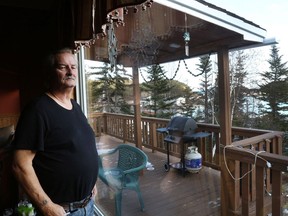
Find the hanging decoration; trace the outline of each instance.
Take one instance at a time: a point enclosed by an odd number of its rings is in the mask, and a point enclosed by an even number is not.
[[[117,51],[117,39],[114,30],[114,25],[112,24],[110,24],[108,30],[107,28],[108,38],[108,55],[111,67],[111,71],[113,71],[116,65]]]
[[[187,16],[185,12],[185,31],[183,36],[185,44],[185,55],[188,56],[189,56],[189,49],[190,33],[188,32],[187,25]]]
[[[125,26],[124,19],[124,15],[128,15],[128,9],[129,8],[125,7],[113,11],[108,14],[107,19],[106,30],[108,41],[108,56],[110,63],[112,72],[114,70],[117,64],[116,59],[117,61],[117,51],[118,53],[117,46],[117,40],[115,32],[115,27],[121,26]],[[141,7],[143,11],[145,11],[147,7],[151,7],[153,1],[146,1],[146,3],[142,4]],[[133,11],[135,14],[139,11],[137,6],[134,6]]]
[[[132,37],[130,43],[126,45],[121,47],[122,49],[122,54],[126,55],[127,56],[131,59],[132,59],[134,65],[136,65],[140,67],[144,65],[151,65],[151,64],[156,57],[158,53],[158,49],[160,45],[159,42],[158,38],[156,34],[153,30],[151,25],[147,25],[147,20],[149,20],[150,14],[148,13],[139,13],[139,14],[135,19],[135,25]],[[142,6],[142,11],[146,11],[146,7]]]
[[[90,18],[89,23],[90,21],[92,25],[88,27],[92,29],[89,31],[93,33],[93,38],[89,39],[84,39],[80,38],[74,41],[75,48],[75,52],[79,51],[81,46],[90,48],[94,44],[97,39],[102,39],[108,35],[114,35],[112,39],[114,42],[116,38],[114,38],[115,34],[107,32],[111,30],[111,26],[114,25],[114,27],[123,26],[125,25],[124,19],[124,15],[128,14],[128,8],[133,7],[134,14],[138,12],[138,7],[144,10],[152,6],[153,0],[128,0],[124,1],[118,0],[107,0],[107,4],[100,4],[103,1],[92,1],[93,5],[91,7],[91,13],[86,13],[81,11],[75,15],[79,14],[87,16],[87,19],[82,18],[81,21],[83,20],[85,21]],[[82,29],[82,26],[87,26],[82,23],[78,24]],[[110,11],[106,16],[104,11]],[[110,10],[113,8],[117,8],[118,9]],[[108,47],[108,53],[110,50]],[[112,5],[114,7],[109,7]]]
[[[196,74],[195,74],[191,71],[190,71],[186,62],[184,59],[178,61],[178,65],[176,70],[175,71],[173,76],[171,77],[173,78],[168,78],[164,73],[164,75],[167,80],[174,80],[179,71],[181,63],[181,61],[183,61],[187,72],[191,75],[195,77],[197,77],[203,74],[206,70],[208,66],[210,59],[211,53],[209,53],[207,60],[205,63],[203,70],[200,73]],[[141,69],[139,67],[139,71],[141,76],[145,83],[146,82],[147,82],[143,74]]]
[[[124,20],[124,15],[128,15],[128,9],[129,8],[126,7],[115,10],[116,11],[110,13],[108,19],[109,25],[107,30],[108,36],[108,51],[109,59],[111,66],[111,70],[113,71],[117,63],[116,61],[117,59],[117,51],[118,53],[117,46],[117,40],[115,32],[114,25],[117,27],[120,26],[124,26],[125,24],[123,20]],[[151,7],[153,1],[149,0],[151,1],[147,1],[141,5],[140,6],[142,9],[142,11],[145,11],[147,7]],[[139,11],[138,7],[135,5],[132,12],[136,13]]]

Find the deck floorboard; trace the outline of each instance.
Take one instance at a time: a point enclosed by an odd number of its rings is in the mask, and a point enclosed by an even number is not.
[[[124,190],[122,197],[122,216],[190,216],[194,215],[201,216],[216,216],[220,215],[220,172],[206,167],[202,167],[198,174],[186,172],[184,178],[179,170],[171,168],[167,173],[164,168],[164,165],[167,160],[167,155],[159,152],[152,153],[151,149],[143,148],[143,151],[147,154],[149,161],[154,167],[155,169],[151,171],[145,169],[142,176],[140,178],[140,186],[145,206],[145,211],[141,213],[137,195],[134,191]],[[104,212],[105,216],[111,216],[115,215],[113,194],[105,184],[98,178],[97,185],[97,195],[95,201],[97,206]],[[97,145],[98,149],[111,149],[122,141],[106,135],[97,138]],[[178,162],[180,159],[170,156],[170,162]]]

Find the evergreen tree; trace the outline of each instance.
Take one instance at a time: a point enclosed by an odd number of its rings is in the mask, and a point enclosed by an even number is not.
[[[247,119],[247,115],[245,103],[246,103],[246,96],[248,92],[248,88],[244,86],[248,74],[245,68],[245,64],[247,57],[249,56],[244,54],[244,51],[238,51],[230,53],[230,83],[231,89],[230,87],[231,109],[231,116],[232,124],[235,126],[241,126],[241,127],[245,126]]]
[[[179,103],[178,108],[180,114],[187,117],[192,117],[197,121],[201,119],[203,119],[203,112],[194,114],[199,103],[199,96],[197,93],[192,91],[192,89],[188,86],[187,85],[183,85],[182,96],[182,98]]]
[[[142,85],[142,91],[147,92],[149,96],[145,98],[145,107],[148,111],[146,111],[146,115],[162,118],[170,118],[174,113],[173,107],[175,104],[177,96],[172,94],[174,88],[166,77],[165,72],[159,64],[148,67],[147,71],[148,77]]]
[[[213,117],[212,119],[212,123],[219,124],[220,112],[219,113],[220,108],[219,99],[219,73],[217,73],[214,84],[214,88],[213,86],[210,90],[211,93],[210,94],[214,96],[211,96],[211,105]]]
[[[230,86],[231,120],[233,126],[243,126],[247,125],[248,117],[246,112],[247,108],[247,94],[249,89],[245,86],[247,79],[248,74],[246,70],[246,60],[248,59],[248,55],[244,53],[244,51],[229,52],[229,64]],[[214,115],[212,123],[216,122],[217,125],[219,121],[219,90],[218,81],[219,79],[217,74],[215,82],[215,86],[210,88],[209,92],[211,92],[211,99],[214,105],[210,107],[213,111]]]
[[[211,91],[210,91],[212,87],[211,79],[212,73],[212,64],[209,54],[199,58],[200,63],[196,65],[199,67],[196,69],[202,72],[202,77],[200,85],[201,86],[200,90],[202,95],[201,99],[204,106],[204,121],[207,123],[212,122],[213,117],[212,106],[211,101],[212,103],[212,98]]]
[[[89,80],[88,84],[91,90],[91,102],[93,110],[94,111],[118,113],[131,114],[130,106],[126,103],[127,99],[126,91],[127,83],[129,83],[129,79],[124,75],[124,69],[121,69],[117,66],[115,71],[113,71],[109,64],[105,63],[102,67],[91,68],[98,71],[94,72],[87,73],[90,75],[97,75],[97,78],[94,80]]]
[[[276,45],[273,45],[271,49],[270,59],[268,61],[270,70],[264,72],[260,74],[262,78],[263,84],[259,85],[260,89],[259,90],[261,94],[261,99],[267,103],[268,109],[263,110],[263,114],[265,115],[266,123],[265,129],[282,130],[287,130],[287,114],[283,113],[288,111],[287,107],[288,101],[288,93],[287,95],[288,87],[288,69],[286,66],[287,62],[282,63],[282,57],[279,53],[279,50]]]
[[[129,104],[127,102],[127,98],[128,98],[126,94],[127,90],[127,84],[129,83],[129,79],[123,77],[119,74],[119,70],[116,70],[116,73],[114,79],[113,79],[115,87],[113,90],[111,95],[115,110],[115,112],[117,112],[125,114],[132,114],[131,108]]]

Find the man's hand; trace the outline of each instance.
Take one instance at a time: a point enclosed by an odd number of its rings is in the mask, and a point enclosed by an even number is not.
[[[32,164],[33,159],[35,156],[35,152],[28,150],[16,150],[14,154],[13,169],[15,175],[21,187],[29,198],[32,203],[35,204],[38,209],[46,216],[61,216],[66,215],[66,213],[62,206],[56,204],[52,202],[41,186]]]
[[[69,215],[69,213],[67,214],[62,206],[59,205],[51,202],[44,205],[40,208],[40,212],[41,211],[43,215],[48,216],[62,216]]]

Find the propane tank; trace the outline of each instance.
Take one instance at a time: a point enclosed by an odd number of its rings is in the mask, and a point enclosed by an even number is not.
[[[202,157],[200,153],[198,152],[198,148],[195,146],[189,146],[185,155],[185,165],[187,170],[192,173],[198,173],[199,171],[202,167]]]

